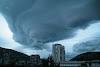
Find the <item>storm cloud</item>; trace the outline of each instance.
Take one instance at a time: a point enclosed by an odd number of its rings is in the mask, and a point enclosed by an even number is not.
[[[83,29],[85,28],[92,23],[94,23],[90,21],[100,20],[100,15],[99,0],[65,0],[62,1],[62,0],[28,0],[0,0],[0,13],[4,16],[8,23],[9,27],[13,33],[13,39],[17,42],[23,45],[29,46],[34,48],[37,49],[47,49],[47,45],[44,45],[47,43],[57,41],[68,38],[70,38],[76,35],[75,31],[76,32],[79,29]]]
[[[89,52],[93,51],[91,52],[96,51],[100,51],[100,39],[97,39],[95,40],[84,42],[74,45],[74,48],[73,48],[75,52],[76,53],[80,53]]]

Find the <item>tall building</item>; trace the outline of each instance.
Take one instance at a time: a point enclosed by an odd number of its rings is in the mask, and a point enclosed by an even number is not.
[[[55,63],[58,63],[66,61],[65,60],[65,50],[64,46],[63,46],[60,44],[54,44],[52,48],[52,57]]]
[[[40,56],[36,54],[35,55],[31,55],[30,57],[30,61],[36,63],[34,64],[39,64],[40,62]]]

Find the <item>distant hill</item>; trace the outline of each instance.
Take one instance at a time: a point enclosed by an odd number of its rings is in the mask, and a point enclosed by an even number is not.
[[[88,52],[81,54],[77,56],[70,60],[71,61],[91,61],[100,60],[100,52]]]
[[[15,57],[17,61],[23,60],[28,61],[29,60],[29,56],[20,52],[14,51],[16,50],[2,48],[0,46],[0,59],[3,59],[4,58],[4,54],[9,53],[14,56],[13,57],[14,59]]]

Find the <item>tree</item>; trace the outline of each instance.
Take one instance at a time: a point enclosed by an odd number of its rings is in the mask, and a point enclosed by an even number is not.
[[[49,58],[43,59],[42,60],[42,64],[39,66],[37,67],[59,67],[59,64],[57,64],[53,61],[52,56],[47,57]]]

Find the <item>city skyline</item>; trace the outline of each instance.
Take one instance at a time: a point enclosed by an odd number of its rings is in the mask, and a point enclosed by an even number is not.
[[[77,1],[66,0],[60,1],[62,0],[50,0],[52,1],[46,0],[41,1],[29,0],[20,0],[22,1],[14,0],[8,0],[10,1],[4,0],[0,0],[0,47],[8,48],[16,50],[24,53],[28,55],[35,54],[40,54],[42,58],[43,57],[46,57],[52,53],[52,45],[56,43],[63,44],[61,45],[65,46],[66,54],[66,59],[69,59],[81,53],[91,51],[100,51],[100,46],[99,48],[100,40],[100,36],[99,38],[100,32],[100,12],[99,14],[100,9],[98,8],[99,6],[99,1],[97,0],[75,0]]]

